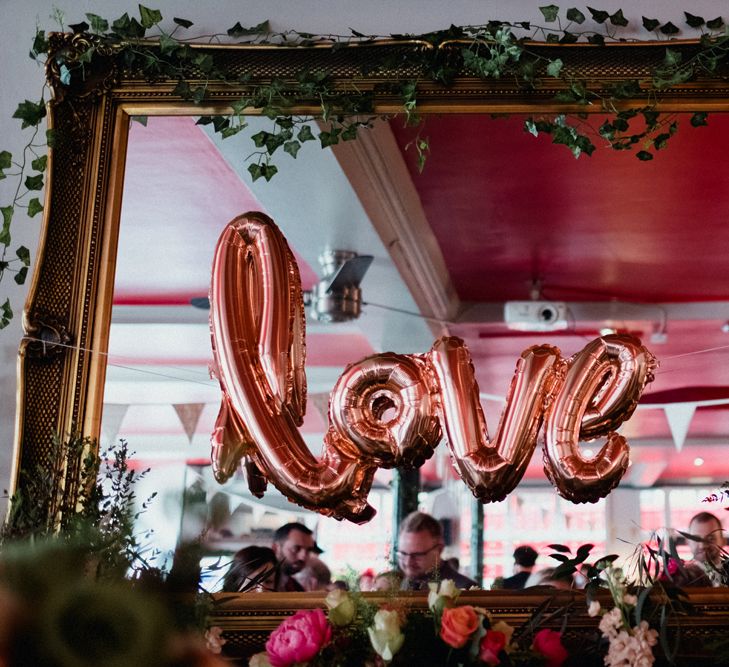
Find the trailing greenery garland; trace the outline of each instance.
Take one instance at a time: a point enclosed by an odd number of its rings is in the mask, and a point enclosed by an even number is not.
[[[594,28],[582,27],[589,18],[574,6],[563,12],[556,4],[540,7],[545,23],[489,21],[481,25],[457,26],[423,35],[390,35],[420,43],[425,47],[408,53],[406,62],[389,62],[386,53],[374,67],[384,72],[410,66],[420,77],[391,81],[408,123],[418,124],[419,83],[428,79],[448,87],[463,73],[485,79],[511,78],[527,89],[537,89],[543,76],[559,80],[564,88],[554,101],[603,111],[610,116],[598,129],[591,128],[579,114],[526,119],[524,128],[536,136],[542,132],[551,135],[553,143],[565,145],[575,157],[593,154],[596,138],[614,150],[636,150],[636,158],[647,161],[666,146],[679,127],[675,116],[657,113],[656,106],[662,91],[699,76],[720,78],[721,68],[729,59],[729,33],[721,17],[708,20],[684,11],[686,25],[700,34],[698,46],[687,56],[668,42],[664,59],[645,78],[615,82],[606,88],[603,82],[571,74],[559,58],[550,58],[535,47],[540,43],[572,44],[581,41],[600,47],[608,42],[627,41],[620,32],[630,24],[620,9],[612,12],[586,7]],[[333,50],[383,39],[352,30],[350,35],[318,35],[294,31],[271,33],[268,22],[245,28],[239,22],[224,33],[183,39],[177,33],[192,27],[192,21],[175,17],[173,31],[162,29],[162,12],[139,5],[139,19],[125,14],[112,22],[88,12],[85,21],[66,26],[62,12],[53,12],[60,29],[88,36],[88,47],[81,53],[60,50],[51,54],[62,88],[85,76],[100,54],[114,52],[122,65],[150,82],[176,81],[175,94],[198,105],[205,101],[211,83],[239,86],[248,82],[217,66],[212,54],[191,48],[191,44],[227,42],[306,47],[328,43]],[[305,143],[317,141],[322,148],[356,138],[360,129],[369,127],[374,119],[372,94],[356,89],[334,88],[329,72],[302,70],[294,83],[275,78],[265,85],[251,85],[226,116],[201,116],[199,124],[210,124],[225,139],[246,128],[245,112],[254,109],[273,120],[272,131],[260,131],[252,137],[256,150],[248,157],[250,177],[270,180],[278,170],[271,157],[280,149],[294,158]],[[25,246],[12,247],[11,224],[19,208],[32,218],[43,210],[39,195],[43,188],[47,159],[44,151],[60,138],[48,130],[43,141],[38,135],[46,112],[45,85],[38,101],[24,100],[13,115],[31,135],[19,157],[0,150],[0,179],[13,176],[17,183],[12,200],[0,208],[0,282],[8,271],[18,284],[24,284],[30,264],[30,252]],[[299,102],[317,102],[326,128],[313,131],[306,118],[292,115],[288,110]],[[669,39],[681,31],[674,24],[642,16],[642,28],[654,39]],[[45,64],[49,56],[49,39],[44,30],[37,29],[29,56]],[[412,144],[422,169],[429,149],[427,139],[418,136]],[[14,314],[8,298],[0,306],[0,330],[9,324]],[[692,115],[691,126],[707,125],[706,112]]]

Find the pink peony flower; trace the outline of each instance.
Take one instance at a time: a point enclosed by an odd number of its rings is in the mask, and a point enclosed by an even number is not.
[[[317,608],[312,610],[302,610],[285,620],[271,634],[266,644],[266,650],[272,667],[288,667],[296,663],[304,663],[311,659],[331,640],[332,630],[322,610]]]
[[[545,667],[560,667],[568,657],[568,653],[561,641],[561,633],[557,631],[544,628],[535,634],[533,642],[533,649],[545,657],[547,661]]]
[[[478,658],[482,661],[491,666],[499,665],[500,661],[499,654],[505,647],[507,643],[507,638],[504,632],[496,631],[498,630],[489,629],[480,641]]]
[[[440,637],[450,646],[457,648],[462,648],[478,628],[481,622],[480,618],[472,606],[468,605],[451,608],[446,607],[443,611],[441,623]]]

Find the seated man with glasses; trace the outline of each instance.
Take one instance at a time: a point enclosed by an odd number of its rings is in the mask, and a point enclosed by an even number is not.
[[[444,545],[441,524],[432,516],[419,512],[414,512],[405,517],[400,527],[397,555],[398,565],[403,574],[401,590],[428,590],[428,582],[449,579],[453,580],[456,586],[462,589],[467,589],[477,584],[458,572],[447,563],[440,560]]]

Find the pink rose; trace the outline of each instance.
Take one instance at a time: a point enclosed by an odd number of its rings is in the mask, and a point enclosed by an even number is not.
[[[677,574],[679,570],[679,565],[677,561],[673,558],[669,558],[667,564],[667,569],[669,576],[673,576]]]
[[[446,607],[443,611],[441,623],[440,637],[450,646],[457,648],[463,647],[479,626],[481,619],[475,611],[473,607],[469,605],[450,608]]]
[[[489,629],[480,641],[479,650],[479,659],[489,665],[495,666],[500,663],[499,653],[505,648],[507,641],[505,633],[495,630]]]
[[[311,610],[301,610],[282,622],[271,634],[266,644],[266,648],[272,667],[288,667],[296,663],[306,662],[315,656],[331,639],[332,631],[323,611],[319,608]]]
[[[550,629],[543,629],[535,634],[532,647],[537,652],[543,655],[547,660],[546,667],[560,667],[567,658],[568,654],[561,641],[561,633]]]

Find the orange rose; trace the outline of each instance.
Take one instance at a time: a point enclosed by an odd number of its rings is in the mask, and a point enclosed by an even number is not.
[[[480,622],[480,618],[472,606],[468,605],[450,608],[444,608],[441,622],[440,637],[450,646],[457,648],[463,647],[479,626]]]

